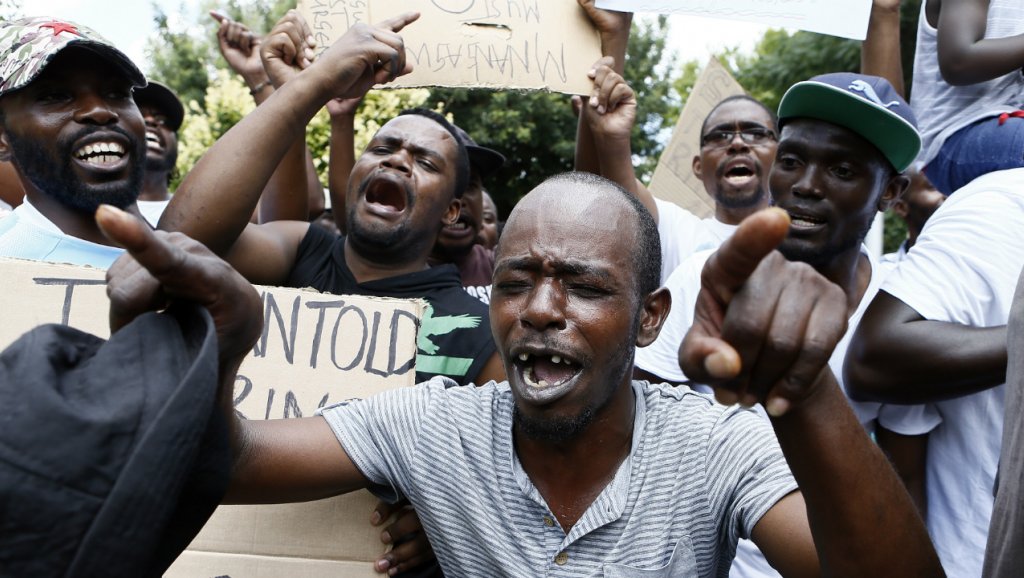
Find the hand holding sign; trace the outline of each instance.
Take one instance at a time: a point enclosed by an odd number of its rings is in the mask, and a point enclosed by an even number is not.
[[[693,325],[680,347],[679,362],[686,375],[697,381],[712,385],[720,402],[730,404],[739,401],[746,406],[762,401],[771,416],[778,417],[814,393],[828,370],[827,363],[836,345],[845,333],[847,322],[847,301],[843,291],[806,264],[789,262],[775,249],[787,235],[789,217],[780,209],[766,209],[747,218],[732,237],[708,260],[702,273],[702,287],[698,296]]]
[[[497,2],[489,0],[320,0],[299,0],[298,8],[307,19],[319,44],[328,47],[349,29],[409,11],[422,12],[421,22],[403,34],[406,57],[416,70],[390,86],[399,88],[429,86],[546,89],[584,95],[590,87],[585,74],[592,62],[601,56],[601,40],[578,0],[512,0]]]

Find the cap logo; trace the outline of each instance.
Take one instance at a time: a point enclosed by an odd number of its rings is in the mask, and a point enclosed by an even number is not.
[[[893,106],[899,106],[899,101],[897,100],[890,101],[889,103],[883,103],[873,88],[866,82],[862,80],[854,80],[848,87],[849,90],[855,91],[863,93],[865,98],[887,109]]]
[[[39,28],[51,28],[53,31],[53,35],[56,36],[63,32],[67,32],[80,37],[80,34],[74,25],[57,21],[51,21],[40,25]]]

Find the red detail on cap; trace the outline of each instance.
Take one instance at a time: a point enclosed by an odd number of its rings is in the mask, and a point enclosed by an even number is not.
[[[63,32],[67,32],[80,37],[80,34],[74,25],[57,21],[50,21],[39,26],[39,28],[51,28],[54,32],[54,36],[56,36]]]
[[[1012,117],[1015,118],[1024,118],[1024,111],[1019,110],[1008,113],[1003,113],[999,115],[998,120],[998,126],[1004,125],[1007,120]]]

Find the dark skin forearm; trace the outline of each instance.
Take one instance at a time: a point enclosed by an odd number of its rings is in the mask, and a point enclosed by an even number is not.
[[[232,410],[233,428],[232,438],[235,458],[231,484],[223,503],[286,503],[319,500],[366,486],[367,482],[351,462],[325,420],[319,417],[271,420],[242,420],[234,416]]]
[[[927,533],[906,490],[882,453],[868,437],[850,408],[828,368],[822,374],[822,382],[812,396],[784,416],[771,419],[783,452],[798,483],[805,502],[808,519],[823,576],[944,576],[943,572]]]
[[[354,131],[354,115],[344,115],[331,116],[331,126],[329,170],[329,188],[332,206],[332,213],[339,230],[344,234],[346,230],[346,194],[350,175],[355,162]]]
[[[218,254],[223,255],[229,250],[247,224],[265,185],[290,147],[304,134],[305,126],[326,99],[321,89],[305,75],[298,75],[218,140],[199,161],[176,192],[160,221],[160,229],[183,232],[205,244]]]
[[[898,2],[893,8],[883,7],[876,3],[872,6],[866,38],[862,44],[861,57],[861,73],[882,77],[889,81],[901,96],[905,95],[903,80],[903,74],[900,45],[900,12]]]
[[[304,132],[293,142],[277,167],[261,196],[259,204],[259,223],[282,220],[293,220],[304,221],[308,219],[308,187],[307,158]]]
[[[939,401],[978,392],[1005,382],[1007,358],[1005,326],[983,328],[923,319],[918,313],[898,299],[883,291],[876,296],[866,312],[850,345],[845,364],[845,382],[853,399],[890,403],[917,404]]]
[[[890,461],[911,497],[922,518],[926,518],[927,510],[926,473],[928,434],[918,435],[904,435],[888,430],[881,426],[877,426],[875,430],[875,437],[879,448],[883,451]]]
[[[940,69],[944,79],[952,85],[969,85],[997,78],[1020,69],[1024,64],[1024,35],[985,39],[989,0],[942,0],[938,24],[938,56]]]

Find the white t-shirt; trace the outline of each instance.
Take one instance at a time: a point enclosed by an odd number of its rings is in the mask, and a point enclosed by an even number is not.
[[[655,198],[659,214],[658,225],[662,256],[662,265],[661,280],[664,284],[673,271],[690,256],[698,252],[711,249],[716,249],[733,234],[737,226],[720,222],[713,217],[702,219],[673,203]]]
[[[7,216],[0,220],[0,256],[51,262],[90,266],[106,270],[125,251],[121,248],[98,244],[65,234],[60,228],[41,213],[26,198],[23,203]]]
[[[140,213],[150,225],[155,228],[162,214],[170,201],[169,200],[159,201],[148,201],[138,200],[137,205]]]
[[[1024,169],[1014,169],[985,174],[954,193],[929,219],[915,246],[881,287],[927,319],[980,327],[1006,325],[1017,279],[1024,265]],[[993,485],[999,458],[1004,410],[1004,385],[935,405],[943,422],[930,434],[927,469],[928,520],[927,524],[948,577],[980,577],[993,501]]]

